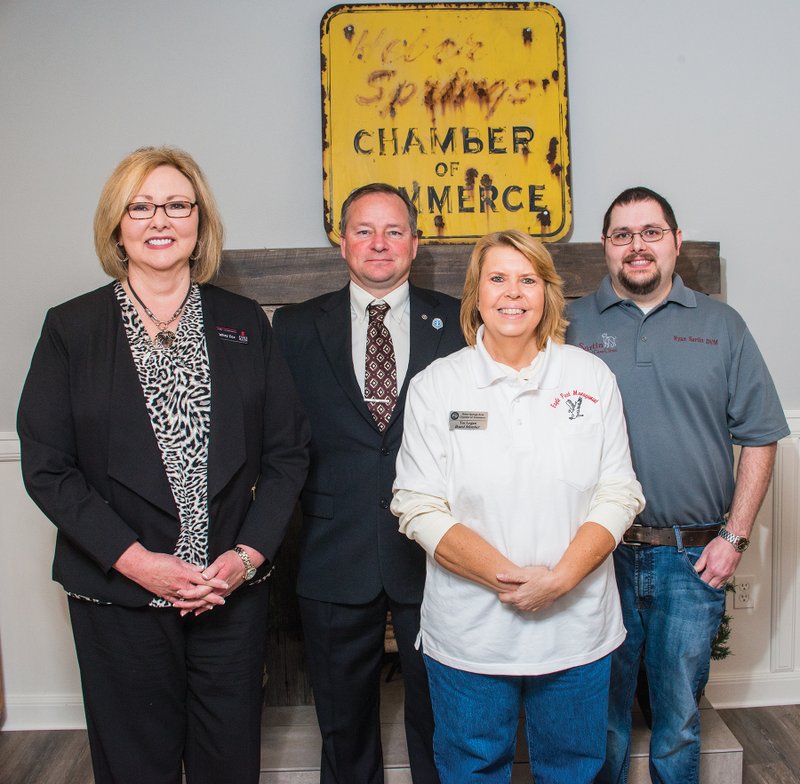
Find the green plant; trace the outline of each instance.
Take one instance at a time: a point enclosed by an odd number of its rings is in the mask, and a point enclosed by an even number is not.
[[[731,631],[731,616],[724,612],[716,636],[712,644],[711,659],[717,661],[727,658],[732,653],[728,643]],[[731,592],[736,591],[733,583],[726,584],[726,591]]]

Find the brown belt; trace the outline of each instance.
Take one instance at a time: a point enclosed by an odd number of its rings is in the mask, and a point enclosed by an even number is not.
[[[677,546],[675,531],[672,527],[651,527],[639,525],[632,525],[623,536],[623,543],[634,545],[646,544],[657,546]],[[680,532],[682,543],[684,547],[704,546],[717,537],[721,525],[717,525],[710,527],[681,527]]]

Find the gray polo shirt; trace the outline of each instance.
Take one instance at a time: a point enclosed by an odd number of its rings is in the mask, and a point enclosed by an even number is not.
[[[667,299],[645,315],[632,301],[619,299],[607,276],[597,291],[569,304],[567,341],[602,358],[615,374],[623,399],[634,468],[644,490],[647,506],[637,521],[652,526],[694,525],[721,520],[730,508],[734,486],[732,445],[756,446],[769,444],[790,433],[771,377],[753,338],[739,314],[729,306],[688,288],[677,274]]]

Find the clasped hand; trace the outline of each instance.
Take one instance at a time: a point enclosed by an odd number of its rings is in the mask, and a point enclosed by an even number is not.
[[[179,591],[180,601],[172,603],[181,610],[181,616],[193,611],[196,616],[225,603],[225,598],[244,583],[245,571],[240,557],[234,551],[230,550],[224,552],[207,567],[199,573],[203,581],[186,590]]]
[[[244,582],[244,568],[240,557],[232,550],[222,553],[215,561],[205,568],[185,561],[173,555],[148,551],[136,542],[115,562],[115,568],[150,592],[168,601],[185,615],[193,612],[197,615],[225,604],[225,599]]]
[[[522,611],[532,612],[546,608],[562,595],[564,591],[558,573],[544,566],[528,566],[519,568],[507,572],[498,574],[496,579],[503,587],[497,589],[500,601]]]

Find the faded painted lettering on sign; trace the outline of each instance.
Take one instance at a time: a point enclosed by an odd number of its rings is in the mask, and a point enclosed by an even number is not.
[[[544,3],[458,3],[336,6],[322,20],[323,153],[326,230],[333,241],[338,241],[339,208],[351,189],[372,181],[385,181],[404,189],[418,207],[423,241],[469,242],[489,231],[514,227],[551,241],[565,236],[571,225],[571,207],[564,22],[557,9]]]

